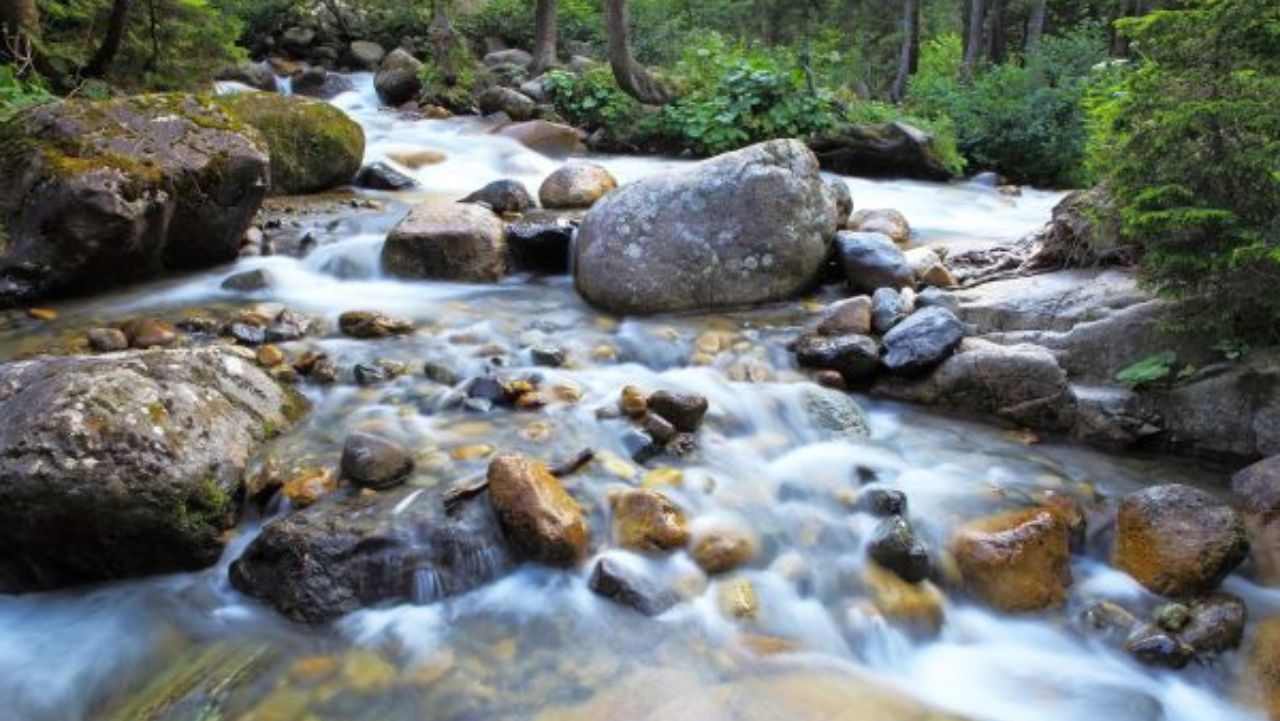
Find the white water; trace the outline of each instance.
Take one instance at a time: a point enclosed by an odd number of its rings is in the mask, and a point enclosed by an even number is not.
[[[691,601],[655,619],[644,618],[597,598],[586,587],[589,563],[577,573],[528,568],[456,600],[355,613],[334,626],[337,633],[292,627],[227,587],[226,568],[257,531],[247,524],[219,566],[203,573],[126,583],[98,590],[0,599],[0,721],[78,721],[99,718],[103,699],[128,697],[181,649],[219,639],[255,639],[285,650],[287,657],[348,647],[385,650],[406,667],[438,659],[447,652],[470,674],[493,674],[489,687],[521,697],[512,718],[531,717],[548,698],[562,698],[561,672],[547,670],[539,649],[586,667],[618,665],[622,676],[655,665],[696,678],[729,676],[721,657],[728,652],[737,662],[766,666],[769,660],[740,661],[746,634],[779,636],[796,644],[800,666],[826,667],[832,663],[872,673],[920,699],[979,721],[1233,721],[1254,718],[1229,702],[1226,687],[1239,658],[1230,655],[1219,668],[1174,673],[1143,669],[1123,654],[1086,639],[1066,621],[1095,600],[1149,606],[1155,600],[1096,556],[1076,559],[1076,581],[1067,610],[1046,616],[1016,619],[988,612],[955,595],[947,603],[947,622],[939,639],[919,642],[869,612],[846,582],[857,572],[872,523],[849,513],[833,497],[851,487],[854,467],[873,469],[882,483],[910,496],[910,514],[936,551],[959,522],[995,508],[997,495],[1091,483],[1111,498],[1147,482],[1203,479],[1182,464],[1111,457],[1052,444],[1027,447],[994,428],[862,399],[871,416],[872,439],[853,443],[824,436],[805,414],[802,385],[781,346],[807,318],[795,305],[734,315],[627,320],[617,324],[585,307],[565,279],[518,279],[493,287],[402,281],[383,278],[377,263],[382,238],[405,204],[428,195],[458,198],[490,181],[513,176],[534,189],[558,163],[487,132],[477,120],[421,121],[378,110],[369,76],[356,76],[357,90],[332,101],[362,123],[368,136],[367,161],[389,161],[397,151],[435,149],[447,160],[415,170],[400,165],[423,189],[405,194],[370,194],[389,210],[348,219],[304,260],[281,257],[246,259],[232,267],[114,294],[65,311],[109,318],[236,299],[218,288],[226,274],[266,266],[277,279],[269,291],[255,297],[333,320],[345,309],[374,308],[411,317],[430,328],[410,339],[373,344],[330,338],[319,343],[344,368],[359,359],[441,360],[469,374],[483,367],[473,348],[449,340],[459,333],[508,347],[517,367],[527,357],[518,349],[547,341],[566,347],[581,369],[544,371],[546,384],[568,379],[585,389],[579,406],[554,406],[541,416],[465,417],[414,401],[417,381],[409,379],[379,389],[308,390],[316,403],[310,419],[278,445],[320,446],[332,458],[346,430],[373,421],[421,449],[483,442],[560,459],[585,446],[625,457],[619,422],[601,424],[594,409],[611,402],[624,384],[700,392],[711,400],[701,453],[685,470],[685,487],[670,493],[698,526],[728,522],[751,528],[760,538],[763,553],[745,574],[760,597],[761,617],[744,626],[720,614],[715,579]],[[983,187],[847,179],[858,207],[898,207],[927,238],[990,241],[1020,237],[1045,221],[1059,195],[1029,190],[1021,198],[1005,198]],[[429,691],[408,705],[305,718],[463,718],[433,713],[445,690]],[[659,578],[678,579],[698,574],[685,553],[657,560],[604,551],[621,562],[648,566]],[[729,331],[735,342],[710,367],[689,367],[695,340],[708,330]],[[1279,592],[1231,579],[1227,588],[1247,599],[1254,619],[1280,611]],[[646,158],[599,158],[624,182],[684,162]],[[609,491],[624,484],[594,469],[572,482],[573,493],[601,508]],[[520,650],[514,660],[495,663],[477,638],[514,638]],[[730,383],[725,374],[745,362],[770,369],[771,381],[757,384]],[[533,419],[555,423],[551,443],[529,443],[518,435]],[[592,350],[604,342],[618,348],[621,363],[592,361]],[[449,478],[482,472],[484,463],[454,464]],[[482,420],[490,425],[479,437],[467,422]],[[423,597],[431,596],[432,578],[421,578]],[[282,665],[265,673],[280,684]]]

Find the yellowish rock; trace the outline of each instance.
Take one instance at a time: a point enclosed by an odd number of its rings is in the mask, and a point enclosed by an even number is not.
[[[633,418],[638,418],[644,415],[648,410],[648,403],[647,396],[642,390],[635,386],[629,385],[623,388],[620,395],[619,408],[625,414]]]
[[[909,629],[935,635],[940,631],[943,623],[945,598],[941,591],[928,580],[914,585],[905,581],[895,574],[868,560],[861,576],[871,593],[871,600],[877,610],[886,618]]]
[[[377,693],[386,689],[395,683],[398,675],[397,669],[380,655],[372,651],[360,649],[352,652],[346,656],[342,666],[341,677],[344,687],[363,695]]]
[[[630,489],[611,495],[609,499],[613,517],[615,538],[621,547],[644,553],[662,553],[681,548],[688,542],[690,533],[687,519],[681,509],[666,496],[656,491],[644,489]]]
[[[283,484],[282,492],[296,508],[304,508],[315,503],[321,498],[337,489],[339,480],[330,468],[315,468],[301,472]]]
[[[611,362],[617,360],[617,353],[615,348],[608,344],[602,344],[595,347],[591,352],[591,357],[595,360],[601,362]]]
[[[552,424],[546,421],[536,421],[525,426],[519,431],[519,435],[525,440],[532,442],[542,443],[550,440],[553,434],[553,428]]]
[[[56,310],[48,308],[31,308],[27,310],[27,314],[30,318],[44,322],[52,322],[57,320],[59,315]]]
[[[627,481],[634,479],[638,473],[636,467],[619,457],[609,452],[601,452],[597,457],[605,471],[618,478]]]
[[[667,467],[661,467],[647,472],[641,480],[641,486],[644,488],[663,488],[668,487],[679,488],[684,486],[684,473],[678,469]]]
[[[301,684],[316,684],[327,680],[335,676],[341,666],[341,662],[336,656],[308,656],[297,660],[289,667],[288,676],[291,681]]]
[[[740,620],[748,620],[757,618],[760,611],[759,601],[752,583],[747,578],[736,578],[721,582],[717,588],[717,594],[721,611],[728,617]]]
[[[559,381],[552,386],[551,391],[554,398],[558,401],[568,404],[576,404],[581,401],[584,392],[581,386],[569,381]]]
[[[751,560],[757,552],[758,544],[754,536],[744,529],[727,526],[723,526],[700,531],[693,537],[692,554],[695,561],[707,574],[723,573],[737,568]]]
[[[491,446],[486,444],[476,444],[457,447],[450,451],[450,456],[453,460],[461,462],[471,461],[483,459],[492,455],[495,449]]]
[[[259,365],[266,368],[270,368],[285,363],[285,355],[279,347],[271,344],[267,344],[260,347],[257,352],[256,359]]]

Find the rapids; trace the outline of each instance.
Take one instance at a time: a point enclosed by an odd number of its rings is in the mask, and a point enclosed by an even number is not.
[[[702,446],[672,495],[697,524],[734,523],[749,526],[761,540],[760,560],[744,573],[760,597],[757,619],[731,622],[718,609],[719,579],[658,618],[646,618],[598,598],[586,588],[590,564],[573,573],[529,567],[462,597],[431,603],[430,579],[423,579],[422,603],[358,612],[323,630],[296,626],[231,590],[226,570],[265,521],[251,512],[218,567],[201,572],[55,594],[0,597],[0,721],[182,720],[415,721],[422,719],[854,719],[865,721],[962,717],[982,721],[1228,721],[1256,718],[1233,701],[1240,653],[1180,673],[1152,670],[1081,634],[1069,620],[1097,600],[1114,599],[1147,608],[1157,601],[1099,557],[1076,558],[1069,607],[1060,613],[1018,618],[993,614],[959,597],[949,598],[941,637],[921,640],[884,622],[857,588],[872,519],[851,514],[840,501],[862,472],[910,497],[910,515],[936,552],[960,521],[1012,505],[1038,490],[1060,489],[1110,498],[1155,481],[1221,485],[1220,477],[1178,460],[1119,457],[1050,442],[1037,443],[998,427],[862,397],[872,436],[857,443],[824,435],[805,410],[804,389],[783,346],[813,315],[801,302],[735,313],[621,320],[598,314],[578,299],[568,278],[516,278],[492,287],[391,280],[378,271],[381,238],[410,204],[426,196],[459,198],[492,180],[516,177],[533,190],[558,163],[488,132],[478,120],[419,121],[379,109],[369,76],[352,76],[357,89],[331,101],[362,123],[368,137],[367,162],[408,150],[438,149],[447,160],[408,172],[423,188],[403,194],[357,192],[357,207],[301,217],[319,247],[304,258],[268,257],[58,306],[62,327],[72,329],[143,313],[176,320],[188,309],[242,302],[218,286],[231,273],[266,266],[277,281],[251,301],[280,303],[334,323],[343,310],[374,309],[412,317],[422,329],[412,337],[370,342],[333,337],[301,343],[322,347],[343,368],[374,358],[440,363],[467,375],[481,372],[494,356],[515,372],[528,365],[526,347],[549,344],[566,348],[577,367],[542,371],[547,383],[570,381],[584,390],[578,405],[554,404],[542,413],[467,414],[447,407],[438,388],[412,375],[376,388],[302,386],[315,405],[307,420],[268,449],[272,457],[334,464],[346,432],[372,427],[414,443],[420,463],[414,484],[452,483],[484,473],[486,447],[515,449],[558,462],[589,446],[614,461],[570,478],[568,486],[590,511],[633,472],[617,428],[595,418],[625,384],[703,393],[712,404]],[[1012,199],[984,187],[846,178],[857,206],[901,209],[926,241],[973,245],[1020,237],[1045,221],[1059,194],[1032,190]],[[61,335],[20,325],[0,329],[0,358],[9,359],[61,341]],[[1227,587],[1248,601],[1253,620],[1280,612],[1280,594],[1232,577]],[[622,182],[686,162],[671,159],[599,157]],[[695,576],[693,561],[679,553],[662,561],[627,557],[675,580]],[[711,348],[715,363],[695,366],[691,356]]]

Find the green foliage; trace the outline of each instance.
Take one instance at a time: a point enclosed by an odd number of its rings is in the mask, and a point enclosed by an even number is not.
[[[551,71],[547,76],[544,87],[560,113],[573,124],[588,128],[603,128],[619,129],[629,125],[640,112],[639,104],[617,87],[611,70],[605,66],[587,71],[581,75],[559,70]]]
[[[1138,52],[1138,62],[1088,99],[1094,136],[1090,164],[1109,185],[1120,212],[1122,233],[1141,245],[1143,281],[1164,296],[1195,301],[1186,305],[1185,324],[1188,330],[1207,330],[1229,337],[1280,337],[1280,211],[1280,58],[1280,6],[1270,0],[1188,0],[1177,9],[1163,10],[1119,24]]]
[[[980,70],[974,79],[966,82],[961,71],[961,41],[956,35],[945,35],[924,44],[920,70],[910,81],[908,106],[924,115],[949,118],[955,125],[960,150],[976,169],[991,169],[1020,182],[1063,187],[1079,186],[1085,182],[1085,151],[1088,134],[1081,102],[1092,76],[1092,68],[1105,58],[1103,35],[1098,24],[1087,24],[1067,35],[1045,38],[1038,52],[1021,62],[1015,60]]]
[[[21,77],[13,65],[0,65],[0,123],[7,119],[20,109],[45,102],[51,99],[51,96],[37,80]]]
[[[859,124],[882,124],[896,122],[902,122],[928,132],[933,137],[933,146],[944,167],[954,176],[960,176],[965,172],[967,161],[959,150],[953,122],[947,117],[927,117],[910,113],[898,106],[874,101],[855,101],[845,108],[842,118],[844,122]]]
[[[459,31],[478,44],[489,38],[499,39],[511,47],[532,48],[534,43],[534,13],[536,3],[529,0],[489,0],[472,12],[460,16],[455,23]],[[599,0],[558,0],[557,12],[559,48],[562,53],[574,48],[593,53],[601,51],[607,42]]]
[[[1180,363],[1174,351],[1164,351],[1143,359],[1117,372],[1115,376],[1116,381],[1130,388],[1139,388],[1173,380],[1176,376]]]

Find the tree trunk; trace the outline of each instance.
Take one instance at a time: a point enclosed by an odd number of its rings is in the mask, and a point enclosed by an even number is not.
[[[25,62],[30,60],[33,52],[32,41],[40,39],[41,31],[38,9],[35,0],[0,0],[0,60],[11,62]]]
[[[663,105],[674,99],[672,90],[652,74],[634,58],[631,43],[627,0],[604,0],[605,21],[608,37],[608,56],[617,83],[621,89],[642,103],[650,105]]]
[[[82,76],[88,78],[98,78],[103,76],[111,66],[123,42],[126,29],[130,4],[128,0],[114,0],[108,23],[107,33],[97,51],[81,71]]]
[[[1024,43],[1024,56],[1029,56],[1035,53],[1038,48],[1044,31],[1047,6],[1047,0],[1032,0],[1027,26],[1026,35]]]
[[[535,27],[535,42],[534,59],[531,68],[531,73],[536,76],[556,64],[557,54],[557,0],[537,0]]]
[[[968,0],[969,12],[966,22],[966,44],[963,61],[963,68],[966,76],[972,76],[981,54],[984,43],[984,0]]]
[[[990,23],[988,58],[994,65],[1003,62],[1006,52],[1006,0],[991,0],[988,12]]]
[[[914,74],[918,67],[920,34],[919,27],[919,17],[920,13],[919,0],[903,0],[903,40],[900,52],[897,74],[892,90],[893,100],[900,101],[905,97],[910,76]]]

